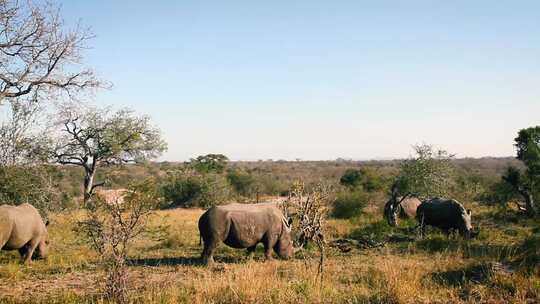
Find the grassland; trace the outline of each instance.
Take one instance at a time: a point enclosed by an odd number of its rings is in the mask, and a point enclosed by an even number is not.
[[[196,224],[202,209],[181,209],[158,211],[152,219],[152,226],[162,226],[168,232],[160,239],[142,239],[136,242],[130,255],[129,277],[132,301],[139,303],[413,303],[533,303],[540,301],[540,278],[535,268],[538,257],[538,243],[529,244],[525,252],[522,241],[535,233],[535,222],[520,219],[510,211],[503,213],[491,208],[474,206],[476,222],[482,230],[478,239],[466,242],[458,238],[448,238],[433,230],[425,239],[419,239],[412,228],[413,222],[404,222],[397,228],[391,228],[381,221],[379,204],[373,204],[363,215],[351,220],[330,220],[328,227],[329,239],[346,238],[368,239],[384,242],[385,246],[373,248],[352,248],[347,252],[330,247],[323,277],[317,277],[316,259],[310,259],[315,253],[310,251],[291,260],[263,261],[260,248],[253,260],[247,260],[244,252],[221,246],[216,255],[217,267],[209,268],[199,264],[200,246]],[[34,261],[31,265],[21,265],[15,253],[0,253],[0,303],[107,303],[101,292],[104,283],[105,271],[99,266],[96,254],[88,248],[74,230],[79,212],[53,215],[50,230],[52,245],[50,259]]]

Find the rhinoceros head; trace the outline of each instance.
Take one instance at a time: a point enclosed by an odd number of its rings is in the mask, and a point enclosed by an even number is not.
[[[282,258],[287,259],[291,258],[294,254],[295,251],[291,234],[291,229],[292,219],[289,219],[288,222],[284,219],[282,222],[283,227],[282,232],[279,239],[274,248],[275,252]]]
[[[386,202],[384,209],[384,216],[390,226],[396,226],[397,224],[397,216],[395,199],[393,198],[392,198]]]
[[[471,232],[472,234],[473,230],[471,219],[472,212],[470,209],[466,209],[461,215],[462,219],[462,227],[459,228],[461,234],[466,236],[467,237],[471,237]]]
[[[39,258],[46,259],[48,255],[48,249],[49,245],[48,232],[46,228],[42,236],[42,238],[39,244],[38,245],[37,251],[38,255]],[[45,225],[46,227],[47,228],[48,228],[49,222],[48,220]]]

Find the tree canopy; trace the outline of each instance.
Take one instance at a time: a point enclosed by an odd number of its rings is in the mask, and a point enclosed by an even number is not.
[[[209,154],[205,155],[201,155],[194,159],[190,159],[190,162],[187,164],[200,173],[208,173],[213,172],[218,173],[222,173],[226,167],[229,160],[225,155],[221,154]]]
[[[439,196],[441,197],[447,195],[454,182],[454,167],[451,161],[454,156],[446,151],[438,149],[434,149],[431,145],[424,144],[413,146],[416,156],[403,161],[400,167],[400,171],[394,184],[394,189],[398,192],[400,196],[414,196],[423,199]]]
[[[137,116],[132,110],[124,109],[114,112],[107,108],[100,109],[91,107],[66,107],[58,113],[59,119],[56,123],[60,131],[58,137],[54,139],[54,144],[51,151],[53,159],[60,164],[82,166],[85,171],[85,198],[88,199],[95,187],[102,185],[104,181],[94,184],[93,180],[98,166],[102,164],[121,164],[144,161],[159,156],[167,147],[161,136],[160,130],[150,124],[149,116]]]
[[[525,209],[528,215],[533,216],[537,214],[535,203],[535,195],[538,190],[538,185],[540,182],[540,126],[536,126],[520,130],[517,137],[515,139],[515,146],[517,150],[517,154],[516,158],[522,161],[526,168],[524,171],[514,167],[509,167],[507,171],[503,176],[502,179],[512,187],[514,191],[521,195],[525,201]]]
[[[87,41],[93,38],[93,34],[87,29],[78,26],[72,30],[67,30],[56,6],[47,1],[42,4],[37,4],[32,1],[0,0],[0,105],[7,101],[16,98],[28,98],[37,101],[56,99],[61,93],[71,98],[84,91],[108,85],[98,79],[92,70],[82,65],[82,52],[87,46]]]

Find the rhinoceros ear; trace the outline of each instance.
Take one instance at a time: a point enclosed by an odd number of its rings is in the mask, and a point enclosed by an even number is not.
[[[467,209],[467,213],[469,217],[470,215],[471,217],[472,213],[471,209]]]

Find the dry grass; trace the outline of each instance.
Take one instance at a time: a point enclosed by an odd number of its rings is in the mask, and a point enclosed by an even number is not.
[[[389,234],[409,237],[388,242],[385,247],[366,250],[354,249],[346,254],[331,248],[322,282],[316,278],[316,261],[310,262],[300,258],[288,261],[276,260],[264,263],[260,250],[253,261],[246,260],[243,251],[221,246],[216,255],[217,267],[208,268],[198,263],[200,251],[197,221],[202,211],[181,209],[158,212],[152,220],[154,226],[159,226],[169,232],[159,240],[146,239],[137,242],[130,254],[131,260],[129,275],[132,288],[131,299],[136,303],[444,303],[532,303],[540,301],[540,278],[536,275],[515,270],[511,263],[515,248],[511,246],[531,234],[530,223],[501,225],[490,222],[491,214],[496,211],[489,208],[476,206],[475,210],[480,210],[479,221],[484,228],[480,239],[469,242],[449,239],[434,232],[427,239],[418,240],[413,232],[403,228],[392,229],[380,224],[379,210],[375,207],[366,215],[354,220],[329,220],[329,234],[331,238],[350,237],[367,231],[370,235],[384,239]],[[11,253],[0,253],[0,303],[107,303],[100,293],[105,272],[96,263],[97,257],[72,230],[80,214],[63,214],[54,217],[50,229],[53,245],[49,260],[37,261],[27,266],[18,263],[18,255]],[[504,271],[481,272],[482,266],[492,262],[500,262],[506,267]]]

